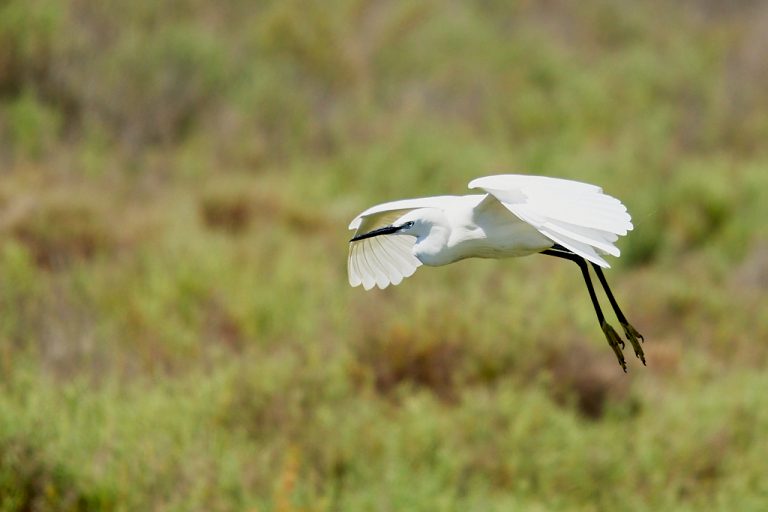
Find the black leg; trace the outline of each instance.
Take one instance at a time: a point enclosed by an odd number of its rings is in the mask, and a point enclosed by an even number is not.
[[[644,365],[646,364],[644,353],[640,344],[645,339],[627,320],[620,308],[610,289],[601,267],[593,263],[591,264],[602,286],[615,313],[617,318],[623,329],[627,338],[633,346],[636,356],[641,359]]]
[[[591,299],[597,318],[610,346],[613,350],[620,364],[625,372],[627,371],[626,362],[622,350],[624,347],[624,343],[614,328],[607,323],[598,301],[589,273],[587,262],[585,259],[569,251],[567,252],[555,248],[542,251],[542,254],[553,256],[574,261],[579,267],[581,271]]]

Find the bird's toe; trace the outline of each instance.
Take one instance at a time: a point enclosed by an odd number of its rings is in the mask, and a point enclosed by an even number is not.
[[[620,365],[626,374],[627,370],[627,365],[622,350],[625,344],[616,331],[611,325],[604,321],[603,320],[601,327],[611,348],[614,352]]]
[[[621,323],[626,336],[632,345],[636,356],[641,360],[644,365],[646,365],[646,362],[643,349],[642,348],[641,343],[644,342],[644,338],[631,324],[627,323]]]

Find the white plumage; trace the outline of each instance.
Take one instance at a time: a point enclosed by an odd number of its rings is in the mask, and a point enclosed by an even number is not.
[[[623,204],[594,185],[557,178],[508,174],[478,178],[469,183],[469,188],[482,190],[483,194],[430,197],[389,202],[368,209],[353,219],[349,227],[356,231],[350,242],[348,262],[349,283],[353,286],[361,285],[366,289],[398,284],[422,265],[440,266],[469,257],[502,258],[541,253],[575,262],[580,268],[601,328],[621,367],[626,371],[627,365],[623,353],[624,341],[606,320],[596,295],[589,271],[591,265],[636,356],[645,364],[645,357],[641,344],[644,338],[627,320],[611,291],[601,267],[610,267],[603,255],[620,256],[615,242],[633,228],[630,216]]]
[[[351,286],[361,285],[366,289],[398,284],[423,264],[438,266],[469,257],[499,258],[521,256],[547,250],[556,244],[602,267],[610,267],[603,255],[619,256],[620,252],[614,242],[633,228],[627,209],[618,199],[603,193],[601,187],[570,180],[538,176],[505,174],[479,178],[469,182],[469,188],[482,190],[484,194],[427,197],[389,202],[369,208],[354,218],[348,227],[356,232],[350,243],[348,261],[348,275]]]

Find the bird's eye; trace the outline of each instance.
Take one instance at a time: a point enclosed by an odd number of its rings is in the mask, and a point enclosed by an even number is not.
[[[409,221],[404,224],[403,225],[402,227],[406,229],[410,228],[414,225],[414,221]]]

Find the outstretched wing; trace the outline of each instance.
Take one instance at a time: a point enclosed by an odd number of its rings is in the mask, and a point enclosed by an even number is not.
[[[367,290],[377,286],[383,290],[390,284],[397,285],[406,277],[411,276],[422,263],[412,253],[415,238],[408,235],[391,234],[372,237],[350,242],[348,258],[348,275],[350,286],[362,285]],[[366,210],[354,218],[348,228],[355,231],[355,237],[392,224],[398,219],[410,211],[418,208],[433,207],[440,207],[445,204],[445,198],[449,196],[401,200],[377,205]]]
[[[478,178],[469,183],[470,189],[481,189],[495,197],[502,205],[522,220],[530,224],[554,242],[603,267],[610,266],[600,254],[620,255],[620,251],[614,244],[618,238],[634,228],[625,206],[617,199],[604,193],[599,186],[563,179],[538,176],[505,174]]]

